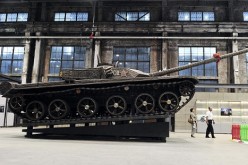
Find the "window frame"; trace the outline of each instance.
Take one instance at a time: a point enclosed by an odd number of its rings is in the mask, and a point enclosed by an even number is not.
[[[59,75],[60,72],[64,69],[70,69],[74,70],[75,69],[84,69],[86,65],[87,49],[87,47],[85,46],[66,45],[65,45],[52,45],[51,48],[48,71],[48,79],[60,80]],[[63,62],[67,62],[72,63],[72,66],[69,68],[64,68],[63,64],[66,64]],[[59,63],[58,72],[56,71],[56,67],[52,67],[52,62],[55,63]],[[81,62],[83,63],[82,67],[75,67],[75,66],[77,62]],[[69,47],[73,48],[73,52],[66,52],[65,51],[66,48],[71,48]],[[56,52],[57,51],[53,52],[53,48],[61,48],[61,53],[60,51]],[[77,51],[79,48],[80,50],[79,54],[80,52],[81,60],[80,57],[78,59],[77,56],[78,55]],[[65,58],[66,56],[70,56],[70,53],[72,54],[73,59]],[[57,55],[60,57],[56,58],[56,56],[52,57],[54,52],[54,54],[58,53]]]
[[[27,12],[11,12],[9,13],[0,13],[1,15],[5,15],[4,21],[3,19],[2,22],[0,18],[0,23],[11,22],[9,23],[14,22],[28,22],[29,17],[29,13]],[[12,20],[8,20],[8,18],[9,15],[14,15],[12,14],[16,14],[16,15],[14,19],[13,18],[9,18],[10,19]],[[21,18],[21,14],[24,15],[22,14],[26,15],[25,14],[27,15],[23,21],[23,19],[19,19]]]
[[[115,12],[114,17],[114,21],[117,22],[147,22],[151,21],[151,13],[148,11],[117,11],[119,12]],[[135,20],[129,20],[128,18],[128,14],[130,14],[133,13],[137,14],[137,19]],[[149,20],[142,20],[144,19],[141,19],[146,17],[147,14],[149,16]],[[119,19],[115,16],[118,16],[123,18],[122,19],[124,20],[120,20],[120,17]],[[125,17],[123,17],[122,16],[122,14],[125,14]]]
[[[0,73],[7,74],[5,75],[17,76],[21,76],[22,74],[23,66],[23,62],[25,54],[25,47],[23,46],[0,46]],[[15,51],[19,49],[17,48],[19,48],[23,49],[23,53],[22,51],[20,55],[18,51]],[[10,52],[8,50],[4,52],[5,47],[7,49],[11,49],[11,54],[7,54]],[[6,66],[4,65],[8,64],[9,62],[9,69],[6,69]],[[12,57],[7,57],[10,56]],[[17,67],[20,66],[19,68]],[[3,66],[3,70],[2,68]]]
[[[54,12],[54,16],[53,21],[56,22],[88,22],[89,20],[89,12],[85,12],[77,11],[67,12],[69,11],[65,12],[61,11],[62,12]],[[69,20],[69,18],[67,18],[68,15],[76,13],[76,19],[74,20]],[[62,18],[56,18],[56,14],[61,14],[65,16]],[[85,15],[86,15],[85,21],[83,16],[80,20],[80,14]],[[56,20],[57,19],[59,20]]]
[[[178,47],[178,66],[184,66],[185,64],[180,65],[180,63],[190,63],[202,61],[198,59],[200,56],[196,56],[197,58],[197,60],[191,60],[193,59],[193,55],[192,50],[194,48],[201,48],[203,49],[202,56],[203,60],[209,59],[206,52],[206,48],[215,48],[215,53],[217,52],[217,48],[216,47],[206,46],[182,46]],[[208,75],[206,71],[208,69],[206,69],[211,63],[208,64],[204,64],[181,71],[178,72],[178,75],[182,76],[186,76],[205,77],[218,77],[218,68],[216,63],[215,68],[216,71],[215,72],[213,68],[212,71],[214,71],[212,75]],[[189,60],[180,60],[180,48],[189,48],[190,50],[189,54],[190,54]],[[201,75],[198,74],[194,75],[195,71],[197,72],[201,70],[196,68],[201,67],[202,67],[202,70],[203,74]],[[186,72],[190,73],[188,74],[182,74],[183,71]],[[215,63],[214,61],[213,63]]]
[[[215,22],[216,18],[215,17],[215,12],[211,11],[178,11],[177,14],[177,19],[178,17],[177,21],[180,22]],[[203,19],[199,20],[192,20],[192,14],[194,13],[198,13],[198,14],[200,13],[201,14],[201,18]],[[180,13],[188,13],[189,15],[189,19],[187,20],[180,20]],[[204,14],[205,14],[208,13],[212,13],[213,15],[213,20],[204,20]]]
[[[118,67],[122,68],[130,68],[140,70],[144,72],[149,73],[151,68],[150,69],[150,65],[151,61],[150,62],[151,54],[151,47],[147,46],[129,47],[125,47],[117,46],[113,48],[113,59],[112,61],[115,65],[118,61],[119,65]],[[115,56],[117,56],[118,50],[116,49],[123,49],[122,51],[124,52],[122,57],[119,57],[120,55],[118,57],[118,59],[115,59]],[[133,55],[136,55],[136,59],[134,61],[135,56],[132,56],[132,54],[133,52],[128,51],[133,49],[136,49],[136,54]],[[129,67],[128,64],[129,63],[135,63],[136,67]],[[146,48],[145,53],[142,53],[142,48]],[[147,54],[148,56],[146,61],[145,57]],[[122,67],[120,67],[120,64],[123,63]],[[143,60],[139,59],[143,56]],[[149,67],[146,69],[147,65]],[[140,64],[143,63],[143,65]]]

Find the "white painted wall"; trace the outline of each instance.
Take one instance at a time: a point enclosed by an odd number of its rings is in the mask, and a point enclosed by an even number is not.
[[[0,106],[4,106],[4,108],[3,112],[0,112],[0,127],[7,126],[13,126],[14,124],[14,114],[11,112],[6,112],[6,98],[5,98],[0,95]],[[6,118],[6,122],[4,124],[4,118]]]
[[[187,122],[190,112],[190,108],[195,108],[196,110],[197,115],[203,115],[207,110],[208,106],[212,106],[214,114],[216,118],[216,123],[215,128],[216,126],[216,132],[223,133],[230,133],[231,131],[231,125],[233,124],[248,123],[248,117],[247,106],[243,106],[247,103],[248,99],[248,93],[228,93],[200,92],[196,92],[192,100],[175,115],[175,131],[185,131],[189,132],[191,129],[191,125]],[[235,113],[233,110],[233,116],[225,116],[227,117],[220,116],[220,106],[221,102],[237,102],[240,104],[240,108],[237,108],[237,106],[230,104],[230,108],[237,111]],[[205,123],[199,123],[199,132],[206,132],[204,131],[207,127]],[[196,104],[197,101],[203,101],[207,103],[206,107],[201,107],[201,108],[197,107]]]

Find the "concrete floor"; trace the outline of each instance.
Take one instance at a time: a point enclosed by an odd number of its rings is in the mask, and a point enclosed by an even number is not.
[[[57,139],[35,139],[25,138],[21,127],[14,128],[0,128],[0,164],[3,165],[167,165],[228,165],[247,164],[248,159],[247,154],[248,148],[247,144],[231,141],[231,134],[217,134],[215,139],[208,139],[204,138],[204,134],[196,134],[196,138],[191,138],[189,133],[181,132],[171,133],[166,143],[151,141],[139,141],[135,140],[131,141],[123,140],[124,141],[117,140],[113,141],[107,140],[85,140],[79,139],[75,140]]]

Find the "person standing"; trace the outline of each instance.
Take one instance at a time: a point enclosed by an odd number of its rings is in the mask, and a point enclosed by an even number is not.
[[[206,113],[206,119],[207,127],[206,134],[206,138],[210,138],[209,135],[210,132],[213,139],[214,137],[215,139],[214,130],[212,124],[216,124],[214,122],[213,116],[212,109],[211,107],[208,107],[208,111]]]
[[[196,116],[194,112],[194,110],[192,107],[190,110],[190,117],[192,120],[191,127],[192,125],[191,136],[193,138],[195,138],[194,133],[195,135],[196,129]]]

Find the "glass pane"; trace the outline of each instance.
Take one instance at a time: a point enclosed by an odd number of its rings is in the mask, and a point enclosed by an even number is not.
[[[13,61],[12,73],[19,74],[23,73],[22,72],[23,61],[17,60],[19,61]]]
[[[139,54],[138,57],[138,61],[149,61],[149,55],[147,54]]]
[[[125,55],[119,54],[115,54],[114,57],[114,61],[120,61],[118,62],[123,61],[125,60]]]
[[[137,55],[131,54],[127,54],[126,57],[126,61],[137,61]]]
[[[118,64],[118,68],[124,68],[124,62],[119,62]]]
[[[1,73],[6,74],[10,74],[11,72],[11,60],[2,60],[1,69]]]
[[[17,18],[17,13],[8,13],[7,16],[7,22],[16,22]]]
[[[28,13],[18,13],[18,17],[17,21],[20,22],[26,22],[28,18]]]
[[[24,55],[24,47],[14,47],[14,52],[13,59],[23,59]]]
[[[88,21],[88,13],[79,12],[78,14],[77,12],[77,21]]]
[[[74,60],[85,60],[86,48],[84,47],[75,47],[75,55]]]
[[[73,61],[62,61],[62,65],[61,69],[72,69],[73,67]]]
[[[51,59],[56,60],[54,59],[61,60],[62,52],[62,47],[52,46],[51,57]]]
[[[203,60],[203,48],[201,47],[193,47],[191,48],[192,54],[191,52],[192,56],[192,60],[191,58],[192,62],[197,61],[199,61]]]
[[[126,12],[119,12],[115,14],[115,21],[126,21],[127,20],[126,16]]]
[[[148,48],[138,48],[138,61],[149,61],[150,59],[149,55]]]
[[[142,21],[150,21],[150,13],[148,12],[139,12],[139,20]]]
[[[214,62],[212,63],[206,64],[205,67],[205,76],[217,76],[217,70],[216,67],[217,69],[216,64],[217,66],[216,62]]]
[[[190,47],[179,47],[179,61],[191,61],[191,52],[190,54],[191,50],[190,52]]]
[[[150,48],[145,47],[142,47],[138,48],[138,53],[141,54],[149,54],[150,52]]]
[[[127,48],[126,51],[126,61],[137,61],[137,49],[135,48]]]
[[[3,50],[2,59],[12,59],[13,51],[13,47],[3,47]]]
[[[66,13],[66,21],[76,21],[76,13]]]
[[[190,12],[178,12],[178,21],[189,21],[190,19]]]
[[[11,60],[2,60],[1,67],[1,73],[6,74],[11,74],[11,69],[12,71],[11,64]]]
[[[191,12],[191,21],[202,21],[202,12]]]
[[[243,12],[243,15],[244,21],[248,21],[248,12]],[[1,18],[0,17],[0,19],[1,19]]]
[[[214,21],[215,20],[214,16],[214,12],[203,12],[203,21]]]
[[[55,16],[54,21],[64,21],[65,19],[65,13],[55,13]]]
[[[125,59],[125,49],[123,48],[114,48],[114,52],[113,61],[124,61]]]
[[[202,65],[194,67],[192,69],[192,76],[204,76],[204,66]]]
[[[182,76],[191,76],[191,69],[187,69],[179,71],[179,75]],[[184,62],[179,62],[179,66],[183,66],[189,64]]]
[[[59,74],[61,65],[61,61],[51,60],[50,63],[49,73],[52,74]]]
[[[85,61],[74,61],[74,69],[81,69],[85,68]]]
[[[144,70],[142,71],[149,73],[150,71],[150,62],[146,62],[144,65]]]
[[[58,77],[49,77],[48,80],[50,82],[57,81],[61,81],[62,79]]]
[[[74,47],[63,47],[63,55],[62,60],[73,60],[74,51]]]
[[[137,69],[147,73],[149,73],[149,67],[150,69],[149,62],[138,62],[138,68]]]
[[[190,62],[179,62],[179,66],[184,66],[190,64]]]
[[[0,22],[6,22],[6,14],[0,14]]]
[[[205,47],[204,50],[205,59],[207,59],[212,58],[214,53],[216,53],[216,48],[214,47]]]
[[[125,67],[135,69],[137,69],[137,62],[125,62]]]
[[[138,13],[136,12],[127,12],[127,21],[137,21],[138,19]]]

